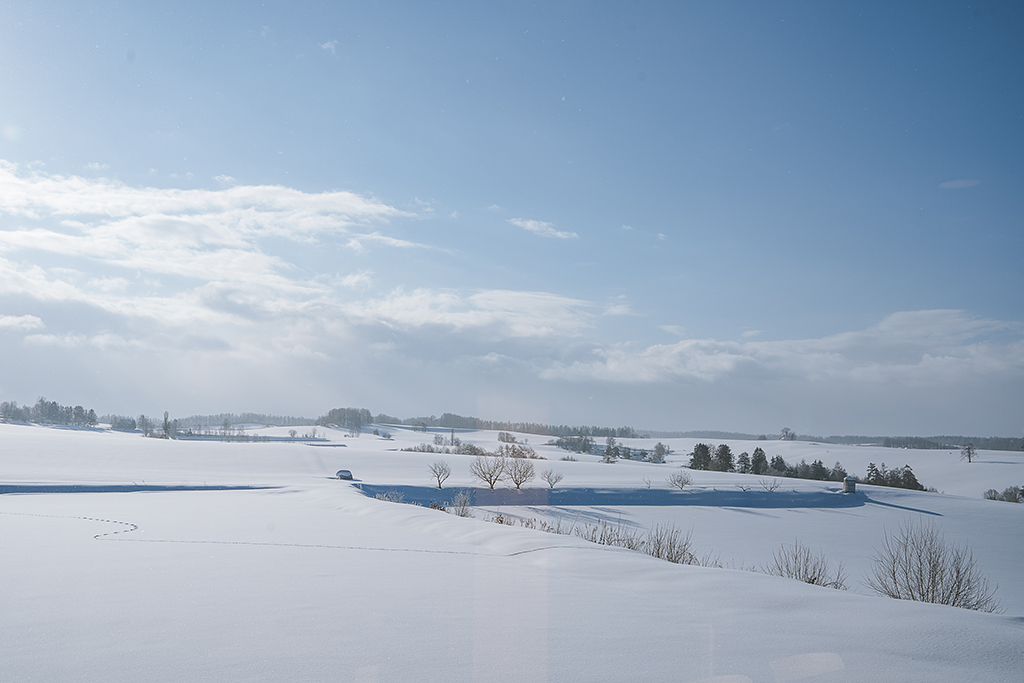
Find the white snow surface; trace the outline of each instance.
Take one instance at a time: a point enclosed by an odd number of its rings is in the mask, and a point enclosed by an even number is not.
[[[553,491],[537,478],[520,491],[483,491],[468,473],[472,456],[403,452],[399,448],[432,441],[434,434],[390,427],[394,440],[325,429],[328,441],[316,446],[300,443],[232,443],[146,439],[134,434],[0,423],[0,681],[536,681],[1021,681],[1024,668],[1024,506],[981,499],[983,490],[1024,484],[1024,453],[985,451],[970,465],[954,453],[779,442],[728,442],[736,453],[759,446],[790,461],[821,459],[862,475],[868,462],[912,466],[919,480],[945,494],[867,487],[846,495],[833,483],[784,479],[774,493],[760,487],[765,477],[697,471],[685,491],[671,491],[665,479],[684,462],[696,439],[667,439],[673,451],[665,465],[636,462],[599,463],[593,455],[569,463],[542,437],[524,435],[545,459],[533,464],[565,475]],[[952,543],[968,543],[1006,612],[991,614],[876,597],[860,583],[885,532],[908,520],[934,521]],[[668,522],[692,531],[695,551],[714,555],[727,569],[679,565],[563,535],[484,521],[497,508],[518,518],[560,519],[567,525],[606,521],[644,528]],[[744,570],[770,561],[773,549],[796,540],[846,567],[850,591],[837,591]],[[454,488],[476,489],[475,519],[465,519],[420,506],[383,502],[367,494],[391,488],[415,501],[446,500]],[[494,450],[497,432],[460,432],[458,438]],[[454,471],[439,492],[427,469],[439,459]],[[331,478],[343,467],[355,474],[352,483]],[[255,433],[286,437],[288,428],[266,428]],[[624,440],[649,449],[655,440]]]

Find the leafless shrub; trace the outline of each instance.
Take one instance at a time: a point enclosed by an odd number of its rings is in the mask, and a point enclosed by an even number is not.
[[[377,493],[374,498],[389,502],[400,503],[404,502],[404,494],[401,492],[394,489],[389,489],[388,491],[381,493]]]
[[[646,476],[642,478],[642,482],[644,483],[647,489],[651,489],[652,487],[652,482],[650,478],[651,477],[646,477]]]
[[[534,465],[530,460],[523,458],[516,458],[508,461],[506,470],[508,477],[515,486],[516,489],[520,489],[521,485],[530,481],[535,477]]]
[[[692,541],[692,529],[684,535],[682,531],[670,523],[664,526],[656,525],[647,533],[644,544],[644,552],[654,557],[678,564],[694,564],[695,557],[691,551]]]
[[[636,551],[642,551],[644,542],[642,534],[639,530],[627,528],[621,524],[612,525],[602,519],[598,524],[576,527],[575,532],[577,536],[600,545],[606,545],[625,548]]]
[[[535,529],[537,526],[536,520],[532,518],[522,518],[518,520],[520,525],[525,528]]]
[[[437,510],[444,512],[447,512],[447,507],[443,502],[431,501],[429,505],[430,509]]]
[[[778,551],[773,552],[773,560],[759,569],[764,573],[776,576],[798,580],[809,584],[823,586],[846,591],[845,578],[843,565],[839,563],[834,573],[829,571],[827,560],[822,556],[815,556],[811,550],[795,541],[793,545],[783,544]]]
[[[903,522],[895,532],[886,534],[881,548],[876,550],[871,574],[866,577],[864,584],[879,594],[898,599],[935,603],[985,612],[998,612],[1002,609],[993,597],[997,587],[990,589],[988,580],[978,570],[972,552],[967,545],[959,546],[946,543],[940,529],[932,523]]]
[[[750,491],[752,487],[749,485],[735,484],[735,486],[741,490],[741,491],[746,492]]]
[[[515,518],[510,515],[499,512],[486,519],[486,521],[504,525],[515,526]]]
[[[573,533],[574,526],[570,525],[564,525],[562,519],[557,519],[552,522],[547,522],[543,520],[539,520],[539,528],[545,532],[565,535],[569,535]]]
[[[560,460],[565,461],[569,461],[574,462],[578,461],[578,458],[574,457],[571,455],[566,455],[562,457],[561,456]]]
[[[769,492],[773,492],[780,488],[781,484],[777,479],[773,479],[769,482],[768,480],[764,479],[760,479],[759,484],[765,491]]]
[[[444,461],[437,461],[432,464],[429,469],[434,478],[437,480],[438,488],[442,490],[442,484],[451,475],[451,469],[448,463]]]
[[[692,476],[686,472],[679,471],[673,473],[668,477],[667,482],[670,486],[683,490],[688,485],[692,483]]]
[[[475,456],[470,466],[470,470],[471,474],[487,484],[493,490],[496,484],[503,479],[506,472],[506,459],[502,457],[486,456]]]
[[[544,470],[541,474],[542,480],[549,484],[549,488],[552,488],[563,479],[563,475],[561,473],[557,473],[552,470]]]
[[[451,513],[457,516],[467,518],[472,516],[470,507],[472,500],[471,492],[456,490],[451,497],[451,502],[448,508]]]

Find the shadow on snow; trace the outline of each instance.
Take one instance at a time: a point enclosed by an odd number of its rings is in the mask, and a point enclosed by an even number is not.
[[[201,485],[161,485],[107,484],[0,484],[0,495],[7,494],[71,493],[111,493],[134,492],[157,492],[254,490],[272,488],[276,487],[264,486]]]
[[[402,494],[403,502],[427,505],[432,502],[448,505],[455,490],[470,491],[474,506],[697,506],[743,508],[853,508],[872,503],[927,514],[937,514],[924,510],[884,503],[872,499],[862,492],[846,494],[836,491],[732,491],[695,489],[686,491],[676,491],[659,489],[579,488],[546,489],[534,488],[520,490],[471,488],[467,489],[444,489],[416,486],[390,486],[357,484],[365,495],[372,497],[390,492]]]

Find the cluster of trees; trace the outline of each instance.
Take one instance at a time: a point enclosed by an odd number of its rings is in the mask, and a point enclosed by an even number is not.
[[[486,450],[468,442],[463,442],[453,434],[447,438],[441,434],[435,434],[433,444],[422,443],[414,447],[409,447],[401,449],[401,451],[452,454],[477,455],[483,455],[488,454]],[[534,452],[531,447],[530,452]]]
[[[752,455],[742,451],[738,456],[734,456],[731,447],[726,444],[715,446],[699,442],[690,454],[689,468],[693,469],[763,475],[826,481],[841,481],[849,475],[838,461],[829,469],[819,458],[808,465],[804,459],[798,464],[790,465],[780,456],[776,455],[769,460],[761,447],[755,448]]]
[[[869,463],[866,475],[863,479],[858,478],[858,482],[874,485],[884,486],[914,490],[925,490],[924,486],[920,484],[909,465],[899,468],[888,470],[883,462],[880,467],[876,467],[874,463]]]
[[[133,432],[139,427],[136,419],[131,417],[116,415],[103,415],[103,421],[111,425],[112,430],[127,432]]]
[[[65,406],[53,401],[48,401],[41,396],[33,406],[18,406],[17,402],[0,402],[0,420],[5,421],[32,422],[40,424],[47,424],[81,426],[95,426],[99,421],[96,412],[91,408],[87,410],[82,405],[72,406]]]
[[[1000,493],[995,489],[989,489],[983,495],[984,499],[1018,503],[1024,503],[1024,487],[1011,486],[1005,489]]]
[[[339,428],[346,429],[350,432],[356,435],[361,434],[363,426],[374,422],[374,418],[368,409],[362,408],[333,408],[328,413],[316,419],[316,424],[327,426],[335,426]]]
[[[155,422],[142,413],[135,421],[138,430],[142,433],[144,437],[154,437],[168,439],[177,439],[179,434],[179,423],[177,419],[173,420],[169,420],[169,415],[165,410],[162,422]]]
[[[577,435],[570,435],[568,436],[562,436],[548,441],[548,445],[553,445],[564,450],[577,453],[589,453],[594,449],[595,445],[594,439],[589,436]]]
[[[614,436],[608,436],[604,447],[600,451],[603,463],[612,463],[620,458],[625,459],[649,461],[655,463],[664,463],[669,450],[665,445],[659,442],[651,449],[643,449],[620,444]]]
[[[743,473],[823,481],[841,481],[850,475],[838,461],[829,469],[819,458],[808,465],[803,459],[797,464],[791,465],[778,455],[768,459],[762,448],[755,448],[752,456],[744,451],[735,457],[727,444],[715,446],[699,442],[690,454],[690,469]],[[926,490],[917,479],[909,465],[889,470],[884,463],[879,467],[870,462],[865,479],[856,479],[861,483],[918,490]]]

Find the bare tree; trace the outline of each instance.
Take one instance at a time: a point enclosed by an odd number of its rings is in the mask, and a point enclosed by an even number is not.
[[[430,472],[437,481],[438,488],[442,490],[442,484],[451,475],[451,469],[448,463],[444,461],[435,461],[429,468]]]
[[[907,521],[903,523],[893,534],[887,533],[880,549],[876,550],[873,567],[864,584],[881,595],[901,599],[942,604],[985,612],[1000,612],[1001,608],[993,597],[997,588],[990,588],[988,581],[977,568],[973,553],[966,544],[962,547],[946,543],[940,530],[932,523]]]
[[[488,456],[474,456],[470,469],[471,474],[487,484],[492,490],[498,482],[504,477],[506,470],[506,459],[502,457]]]
[[[780,550],[773,552],[773,561],[760,569],[763,573],[793,579],[814,585],[818,585],[842,590],[846,590],[844,568],[840,562],[834,574],[829,571],[826,559],[822,556],[816,556],[806,547],[795,541],[792,546],[783,544]]]
[[[530,481],[535,477],[534,465],[529,459],[523,458],[516,458],[508,461],[507,472],[509,478],[518,490],[521,485]]]
[[[670,486],[683,490],[688,485],[692,483],[692,478],[690,474],[686,472],[679,471],[673,473],[668,477],[667,482]]]
[[[977,456],[977,449],[971,442],[961,447],[961,460],[967,459],[969,465],[973,460],[973,458]]]
[[[549,487],[553,489],[555,485],[563,479],[563,475],[561,473],[557,473],[549,469],[542,471],[541,476],[542,480],[549,484]]]
[[[513,443],[516,441],[516,437],[512,434],[504,431],[500,431],[497,436],[498,441],[504,443]]]

